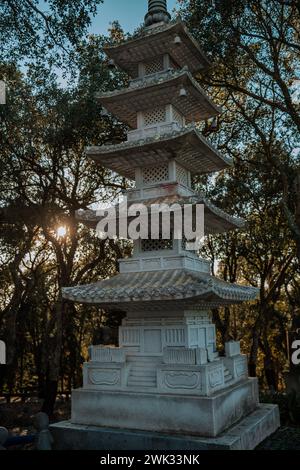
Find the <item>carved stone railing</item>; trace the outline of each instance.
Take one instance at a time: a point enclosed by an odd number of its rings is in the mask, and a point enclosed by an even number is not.
[[[90,360],[94,362],[109,363],[121,363],[125,362],[126,358],[125,352],[123,349],[119,348],[99,346],[92,346],[89,348],[89,352]]]
[[[132,88],[150,85],[158,82],[162,80],[166,80],[170,78],[174,78],[181,73],[182,73],[182,70],[180,70],[176,71],[172,68],[169,69],[160,71],[152,74],[146,75],[142,77],[138,77],[133,79],[129,81],[129,87]]]
[[[190,348],[166,348],[163,352],[163,363],[171,365],[171,364],[176,365],[180,364],[193,365],[201,365],[207,363],[207,353],[206,349],[202,348],[188,349]]]
[[[181,126],[176,122],[172,122],[170,123],[165,123],[153,125],[138,129],[128,132],[128,141],[131,142],[149,138],[166,134],[182,130],[182,126]]]

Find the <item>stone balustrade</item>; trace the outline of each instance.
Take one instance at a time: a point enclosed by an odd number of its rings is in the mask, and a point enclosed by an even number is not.
[[[145,139],[166,134],[169,134],[173,132],[179,131],[183,128],[176,122],[172,122],[168,123],[164,123],[148,126],[128,132],[127,138],[129,142],[142,140]]]
[[[205,348],[166,348],[163,352],[163,364],[177,364],[198,365],[202,365],[207,363],[207,352]]]
[[[90,360],[94,362],[109,363],[124,363],[126,359],[126,355],[124,349],[120,348],[111,347],[97,346],[92,346],[89,348],[89,352]]]

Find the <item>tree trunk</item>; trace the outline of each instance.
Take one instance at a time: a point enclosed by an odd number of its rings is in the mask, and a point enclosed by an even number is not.
[[[265,356],[264,360],[265,370],[265,375],[268,387],[271,392],[274,392],[278,390],[277,377],[277,375],[275,369],[273,360]]]
[[[58,390],[58,385],[60,374],[60,368],[62,349],[63,318],[64,303],[60,295],[60,297],[56,303],[55,312],[55,326],[56,332],[55,339],[52,345],[52,349],[51,353],[49,357],[48,366],[48,371],[45,390],[45,397],[44,402],[42,407],[42,411],[48,414],[48,416],[53,416],[54,408]]]
[[[257,359],[259,344],[259,334],[256,326],[253,330],[252,340],[252,344],[250,353],[249,358],[248,368],[249,370],[249,376],[252,377],[256,377],[257,375],[256,371],[257,365]]]
[[[265,330],[263,336],[263,340],[261,343],[261,347],[264,353],[264,369],[266,381],[270,392],[274,392],[278,390],[278,382],[277,375],[275,367],[274,359],[272,353],[268,339],[268,329],[266,323]]]
[[[48,380],[46,383],[46,388],[44,393],[45,397],[43,405],[41,411],[45,413],[50,417],[53,415],[56,399],[58,387],[58,380]]]

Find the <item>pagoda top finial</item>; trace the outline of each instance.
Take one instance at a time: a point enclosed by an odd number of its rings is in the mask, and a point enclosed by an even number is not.
[[[170,21],[171,17],[167,9],[167,0],[148,0],[148,12],[145,17],[145,26],[148,27],[156,23],[160,23],[162,22],[167,23]]]

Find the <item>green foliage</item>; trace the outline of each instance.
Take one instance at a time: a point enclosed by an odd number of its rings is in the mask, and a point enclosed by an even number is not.
[[[0,72],[7,84],[7,104],[0,107],[1,178],[0,183],[0,238],[1,264],[0,335],[5,338],[7,345],[7,372],[4,380],[0,378],[0,388],[7,393],[16,393],[29,388],[45,398],[53,382],[59,383],[59,391],[68,391],[81,383],[81,365],[87,358],[87,346],[92,343],[95,327],[116,322],[99,309],[82,305],[78,307],[61,301],[60,287],[92,282],[114,274],[117,269],[117,260],[131,250],[131,244],[100,241],[92,230],[79,223],[75,211],[101,203],[112,202],[124,188],[125,181],[85,157],[85,146],[100,145],[108,141],[118,141],[124,138],[124,126],[102,113],[102,109],[95,97],[96,91],[113,89],[124,85],[124,74],[109,71],[102,49],[104,37],[84,37],[85,28],[89,23],[88,13],[93,13],[98,2],[61,2],[51,1],[48,8],[55,9],[51,17],[51,28],[55,31],[56,55],[49,55],[44,48],[53,38],[47,35],[34,15],[30,18],[39,36],[24,28],[23,35],[13,34],[13,40],[8,45],[12,54],[10,63],[4,61],[10,57],[2,57]],[[66,86],[62,87],[52,66],[62,59],[64,68],[71,66],[76,78]],[[26,73],[17,66],[17,54],[22,41],[31,46],[27,56],[30,63]],[[26,2],[19,7],[17,28],[21,25],[30,3]],[[66,236],[60,237],[58,233],[58,227],[66,227]],[[64,54],[67,46],[73,54]]]
[[[300,12],[296,2],[289,2],[252,0],[248,2],[237,1],[181,0],[181,15],[213,63],[212,68],[198,76],[200,83],[223,109],[218,124],[219,131],[213,135],[207,126],[203,129],[220,151],[234,160],[233,170],[224,172],[213,178],[196,178],[194,184],[200,189],[205,190],[218,206],[235,215],[242,215],[247,221],[246,230],[210,238],[204,253],[214,259],[214,272],[228,281],[248,284],[260,287],[260,295],[258,301],[252,304],[217,310],[213,314],[218,327],[221,344],[230,337],[241,339],[243,350],[249,354],[249,368],[251,375],[259,374],[261,386],[274,390],[285,386],[283,372],[287,365],[286,330],[294,330],[299,313],[300,214],[299,156],[295,150],[299,145],[299,103],[293,98],[293,84],[299,73],[299,34]]]
[[[81,41],[88,27],[91,23],[91,17],[95,15],[99,6],[104,0],[46,0],[42,2],[35,0],[3,0],[0,5],[0,62],[21,62],[29,65],[35,63],[36,65],[42,62],[67,67],[72,63],[72,56],[77,46]]]

